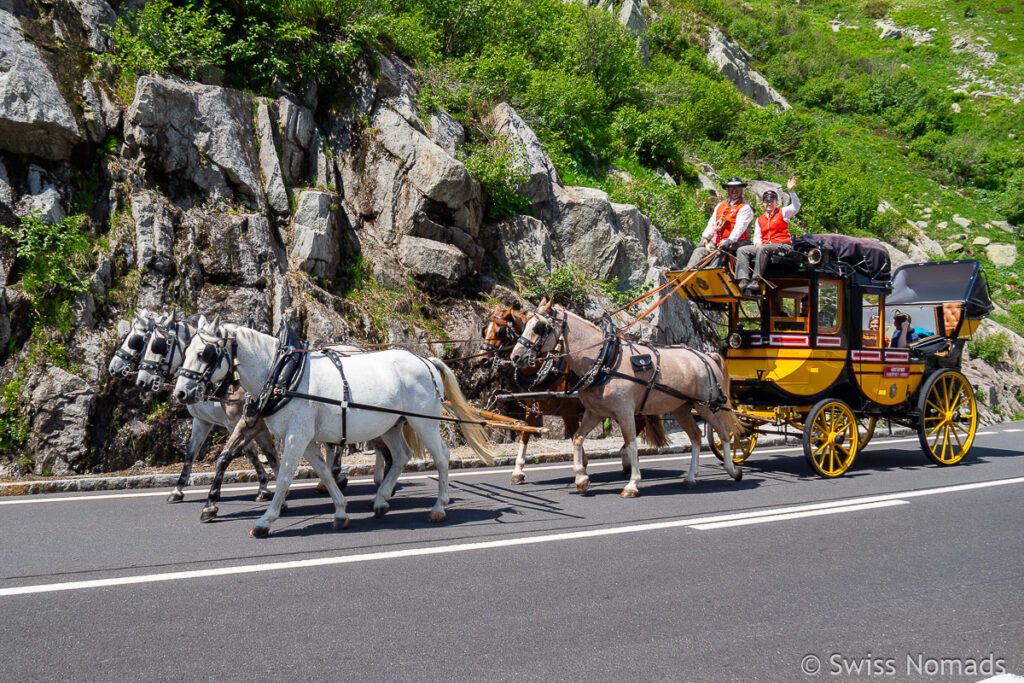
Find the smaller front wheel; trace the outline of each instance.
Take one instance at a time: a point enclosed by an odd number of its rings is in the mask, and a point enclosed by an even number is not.
[[[974,392],[967,379],[961,373],[954,370],[944,370],[929,378],[922,390],[919,400],[920,423],[918,428],[921,447],[928,458],[937,465],[947,466],[959,463],[971,448],[977,427],[977,408]]]
[[[734,463],[740,463],[746,460],[752,453],[756,445],[758,434],[756,426],[747,425],[748,432],[743,436],[732,435],[732,458]],[[721,441],[710,423],[706,423],[706,436],[710,449],[720,461],[724,460]]]
[[[839,477],[847,471],[852,464],[857,453],[859,438],[856,418],[848,405],[841,400],[833,399],[823,399],[812,408],[804,422],[803,445],[806,460],[812,469],[820,476],[827,478]]]

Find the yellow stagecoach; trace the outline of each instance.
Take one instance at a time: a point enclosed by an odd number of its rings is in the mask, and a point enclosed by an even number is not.
[[[965,260],[904,265],[891,274],[887,251],[874,241],[835,235],[807,235],[795,241],[793,251],[773,258],[767,265],[759,296],[745,296],[726,267],[668,274],[682,284],[677,291],[707,311],[717,311],[719,323],[728,327],[721,350],[727,359],[731,397],[749,432],[734,439],[734,461],[744,461],[753,451],[759,433],[787,431],[790,426],[802,431],[805,460],[818,475],[829,478],[841,476],[872,437],[878,417],[916,429],[925,455],[938,465],[956,465],[969,451],[978,424],[974,390],[960,371],[962,348],[992,306],[977,260]],[[915,331],[908,345],[893,346],[894,331],[888,325],[895,316],[908,316]],[[711,449],[721,458],[720,444],[709,435]]]

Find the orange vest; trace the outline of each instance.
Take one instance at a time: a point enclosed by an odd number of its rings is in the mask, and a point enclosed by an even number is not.
[[[721,224],[720,234],[716,234],[716,244],[729,237],[735,226],[738,212],[747,204],[742,201],[735,205],[730,205],[728,200],[722,202],[717,206],[715,214],[716,223]]]
[[[758,226],[760,230],[761,239],[763,244],[784,243],[791,243],[791,237],[789,233],[787,222],[782,215],[782,211],[777,209],[772,215],[765,214],[758,217]]]

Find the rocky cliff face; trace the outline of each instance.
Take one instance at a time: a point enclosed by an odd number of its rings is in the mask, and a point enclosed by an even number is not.
[[[332,94],[330,103],[285,94],[272,100],[221,87],[150,74],[137,81],[131,102],[119,103],[108,82],[93,78],[59,46],[72,33],[76,49],[107,50],[101,25],[112,23],[113,10],[102,0],[55,4],[48,13],[31,5],[0,9],[0,61],[10,67],[0,75],[5,96],[0,103],[0,220],[11,226],[33,210],[52,223],[84,209],[97,253],[89,291],[78,297],[72,329],[58,339],[67,359],[58,366],[40,360],[27,297],[19,288],[12,244],[0,237],[0,334],[3,384],[18,389],[9,406],[0,405],[10,419],[19,411],[29,434],[24,449],[32,464],[3,459],[4,472],[30,466],[38,474],[126,467],[143,457],[173,459],[180,447],[176,412],[107,377],[106,365],[119,339],[118,326],[136,308],[218,314],[231,321],[253,316],[258,327],[272,332],[283,320],[293,321],[312,344],[355,338],[402,342],[446,334],[463,339],[478,335],[487,312],[479,294],[520,306],[527,305],[492,274],[574,264],[590,277],[619,282],[624,287],[664,282],[664,270],[676,265],[657,228],[634,207],[612,203],[602,191],[564,186],[534,135],[512,107],[501,103],[490,115],[494,130],[521,140],[529,156],[529,179],[520,190],[533,201],[533,213],[498,222],[486,222],[483,192],[455,153],[466,137],[459,122],[445,111],[422,118],[414,102],[418,86],[411,67],[385,54],[363,68],[345,92]],[[687,307],[674,300],[640,330],[643,337],[671,343],[698,341]],[[375,286],[392,293],[399,313],[415,308],[420,316],[380,315],[342,293],[371,276]],[[462,369],[470,388],[480,392],[495,381],[490,369]]]
[[[0,473],[96,471],[124,468],[141,459],[167,461],[179,458],[184,446],[182,412],[109,377],[105,368],[135,308],[221,315],[230,321],[251,317],[267,332],[290,320],[311,344],[353,339],[393,342],[423,341],[445,333],[456,340],[477,337],[493,301],[529,307],[498,274],[573,265],[590,278],[618,283],[621,289],[661,285],[666,269],[680,266],[656,226],[633,206],[612,203],[602,191],[565,185],[527,124],[509,104],[497,104],[484,122],[497,134],[518,139],[526,153],[525,181],[518,190],[532,205],[530,213],[488,222],[483,191],[456,155],[467,135],[456,118],[443,110],[424,117],[417,108],[415,71],[387,54],[363,65],[346,89],[321,98],[284,93],[272,100],[221,87],[154,75],[141,77],[127,103],[81,58],[85,50],[108,50],[103,28],[117,16],[105,0],[57,0],[51,3],[0,2],[0,223],[11,226],[32,213],[51,224],[81,213],[95,252],[87,290],[74,297],[70,329],[34,331],[33,301],[20,287],[13,243],[0,236],[0,419],[10,429],[0,437],[23,447],[0,455]],[[674,296],[637,329],[642,340],[703,345],[699,320]],[[993,402],[1019,396],[1024,383],[972,360],[966,369]],[[498,381],[489,366],[459,367],[469,393],[486,394]],[[635,21],[639,4],[605,3],[626,22]],[[615,306],[591,296],[585,312],[594,315]],[[475,353],[477,344],[464,343],[457,354]],[[440,347],[422,344],[418,350],[441,353]]]

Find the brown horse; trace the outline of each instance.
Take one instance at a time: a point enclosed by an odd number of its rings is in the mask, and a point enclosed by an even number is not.
[[[693,415],[694,411],[711,425],[722,441],[725,468],[736,481],[742,478],[742,471],[732,462],[730,434],[744,431],[729,402],[729,377],[721,356],[679,347],[658,348],[650,345],[622,342],[621,353],[606,354],[604,350],[617,341],[614,335],[610,337],[598,326],[560,307],[552,308],[552,302],[544,300],[527,322],[511,355],[512,362],[519,368],[530,366],[538,355],[549,354],[559,345],[571,371],[584,379],[577,392],[585,410],[574,438],[574,468],[577,490],[583,494],[589,486],[583,443],[584,437],[605,418],[612,418],[620,425],[624,442],[621,452],[630,463],[630,479],[620,495],[624,497],[636,497],[640,478],[634,416],[672,413],[689,436],[692,446],[692,457],[685,481],[688,486],[695,486],[701,436]]]
[[[523,330],[528,316],[514,311],[512,307],[505,309],[496,305],[483,332],[483,350],[495,351],[495,356],[507,358]],[[554,415],[562,418],[566,434],[576,434],[585,408],[579,398],[552,398],[521,402],[526,412],[523,420],[530,426],[538,427],[542,425],[544,415]],[[564,367],[544,368],[544,358],[534,363],[518,369],[517,380],[523,390],[538,391],[564,392],[569,388],[568,375]],[[634,428],[646,444],[660,448],[668,445],[670,441],[660,418],[647,419],[642,416],[636,416]],[[533,432],[523,431],[520,437],[520,445],[511,479],[513,485],[524,484],[526,477],[524,470],[528,445]],[[631,470],[628,461],[624,455],[622,461],[624,474],[628,476]],[[550,377],[537,377],[542,371]]]

